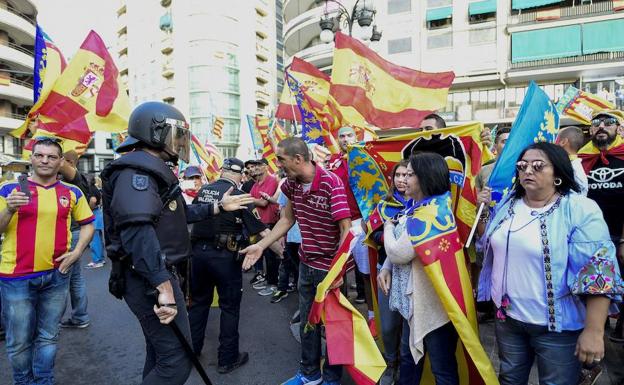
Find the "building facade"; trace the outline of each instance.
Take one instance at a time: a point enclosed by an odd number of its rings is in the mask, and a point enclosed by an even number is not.
[[[621,107],[624,100],[624,60],[624,13],[617,10],[620,2],[608,0],[477,0],[385,0],[372,2],[377,10],[375,21],[383,32],[382,40],[369,46],[392,62],[412,68],[430,72],[453,70],[457,76],[450,91],[447,106],[439,112],[450,122],[478,120],[490,125],[511,124],[519,110],[529,81],[536,80],[553,100],[557,100],[569,85],[600,95]],[[322,1],[306,0],[285,0],[284,5],[285,30],[284,42],[288,63],[294,55],[311,62],[323,70],[330,72],[333,45],[320,42],[319,18],[327,12],[331,14],[333,10]],[[354,1],[343,3],[350,8]]]
[[[9,0],[0,0],[0,153],[15,157],[20,157],[22,150],[22,141],[7,134],[22,124],[32,104],[33,94],[34,42],[37,9],[33,2],[26,0],[13,1]]]
[[[253,146],[247,117],[259,115],[268,116],[275,107],[277,100],[281,55],[276,54],[280,46],[277,31],[281,24],[278,8],[282,0],[254,0],[251,8],[248,0],[234,0],[226,2],[209,2],[198,0],[164,0],[157,2],[149,0],[121,1],[118,11],[118,30],[117,49],[122,77],[128,88],[131,103],[135,105],[148,100],[160,100],[174,105],[182,111],[189,121],[192,130],[202,143],[209,141],[215,144],[227,158],[235,155],[246,159],[253,156]],[[212,133],[214,122],[218,116],[224,123],[221,138]]]

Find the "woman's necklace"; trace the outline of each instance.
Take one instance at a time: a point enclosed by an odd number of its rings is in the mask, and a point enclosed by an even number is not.
[[[512,227],[515,215],[511,215],[510,222],[509,233],[515,233],[522,230],[538,219],[542,209],[552,203],[553,199],[557,194],[557,191],[549,197],[541,207],[537,208],[532,207],[527,203],[526,196],[522,198],[523,202],[530,211],[530,216],[531,214],[532,219],[518,228],[512,230]]]
[[[550,204],[553,199],[557,194],[556,190],[545,202],[541,207],[535,208],[530,206],[527,198],[526,195],[522,198],[526,206],[530,209],[532,209],[530,213],[532,215],[530,216],[535,216],[539,215],[540,212],[537,210],[545,208],[548,204]]]

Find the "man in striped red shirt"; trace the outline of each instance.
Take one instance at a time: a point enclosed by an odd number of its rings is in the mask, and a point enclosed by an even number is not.
[[[280,219],[269,234],[259,242],[241,251],[247,255],[242,267],[247,270],[260,258],[264,249],[286,234],[297,220],[301,231],[302,241],[299,251],[300,264],[298,285],[299,297],[301,348],[301,359],[300,368],[296,375],[283,384],[290,385],[338,384],[341,376],[342,367],[329,365],[328,360],[325,360],[322,378],[320,373],[321,351],[321,337],[320,328],[305,328],[306,322],[316,291],[316,287],[325,277],[338,247],[347,235],[351,226],[351,216],[343,184],[337,176],[312,162],[307,145],[299,138],[290,137],[279,143],[276,153],[279,164],[289,179],[280,188],[289,201],[284,208]],[[334,283],[333,288],[343,284],[341,280]],[[350,261],[351,268],[354,262]]]
[[[53,370],[60,320],[65,308],[71,265],[77,262],[94,233],[93,223],[94,217],[81,190],[73,185],[57,180],[57,175],[63,162],[62,148],[58,142],[50,139],[35,139],[31,159],[33,174],[27,182],[28,193],[24,192],[18,182],[8,182],[0,185],[0,232],[4,234],[0,267],[0,290],[3,322],[6,328],[6,348],[13,371],[14,384],[54,384]],[[75,248],[70,251],[71,239],[70,223],[72,218],[81,225],[79,240]]]

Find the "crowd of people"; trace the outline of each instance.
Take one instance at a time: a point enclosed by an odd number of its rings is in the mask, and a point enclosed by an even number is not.
[[[438,384],[460,384],[457,356],[458,333],[424,268],[406,229],[408,218],[434,198],[451,191],[449,168],[443,156],[433,152],[414,152],[390,169],[390,191],[380,202],[382,222],[367,226],[349,183],[349,165],[345,153],[358,140],[353,127],[343,127],[337,132],[341,153],[318,160],[303,139],[289,136],[277,145],[278,174],[271,174],[267,159],[225,159],[218,180],[207,182],[200,167],[188,166],[177,176],[169,166],[185,156],[184,143],[170,142],[186,129],[184,118],[175,108],[161,103],[145,103],[132,113],[128,139],[118,149],[123,155],[90,180],[76,169],[77,154],[63,152],[59,141],[36,137],[32,150],[32,172],[27,181],[11,181],[0,184],[0,230],[3,234],[0,280],[2,320],[14,384],[52,384],[59,327],[80,328],[89,327],[86,292],[79,259],[88,246],[93,259],[86,268],[104,267],[104,239],[111,264],[110,293],[125,301],[140,323],[148,346],[142,384],[185,384],[194,357],[203,355],[207,321],[215,299],[220,309],[219,338],[207,345],[217,346],[218,372],[225,375],[250,361],[249,353],[240,350],[239,329],[244,271],[252,271],[249,286],[273,305],[296,293],[299,307],[291,322],[298,323],[301,348],[299,369],[284,385],[340,384],[343,369],[323,356],[322,328],[306,327],[318,284],[326,277],[338,248],[351,232],[357,239],[346,269],[354,272],[354,283],[338,278],[330,288],[354,289],[358,295],[349,298],[362,306],[371,334],[379,340],[387,366],[379,384],[418,385],[426,368]],[[604,337],[608,316],[618,314],[624,289],[619,270],[624,258],[624,219],[620,205],[624,198],[624,113],[607,109],[593,114],[588,138],[579,126],[561,128],[556,143],[539,142],[524,148],[517,159],[515,181],[510,192],[494,207],[487,182],[497,159],[483,164],[476,180],[477,203],[488,207],[478,219],[476,258],[470,269],[481,322],[493,321],[500,363],[497,380],[504,385],[527,384],[535,362],[540,384],[594,384],[605,354]],[[488,129],[481,134],[481,142],[498,157],[508,143],[510,128],[498,128],[492,140]],[[431,113],[414,130],[437,130],[447,126],[441,117]],[[624,344],[624,317],[619,318],[609,339]],[[377,267],[370,263],[371,244],[377,251]],[[33,228],[50,225],[50,230],[34,236]],[[72,313],[62,320],[69,299]],[[193,358],[183,347],[189,344]],[[161,134],[166,126],[172,133]]]

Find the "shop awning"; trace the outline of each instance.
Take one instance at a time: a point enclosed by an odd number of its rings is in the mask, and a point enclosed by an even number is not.
[[[473,16],[474,15],[486,14],[491,13],[495,13],[497,8],[496,7],[496,0],[483,0],[485,1],[473,2],[469,3],[469,15]]]
[[[442,7],[438,8],[428,9],[426,13],[426,20],[427,22],[431,21],[442,20],[452,17],[452,6],[447,6],[449,7]]]
[[[551,4],[561,3],[563,0],[512,0],[512,9],[519,10],[538,7]]]
[[[522,32],[513,33],[511,37],[512,53],[512,63],[564,57],[568,57],[581,55],[581,25],[571,25],[562,27],[542,29]]]

